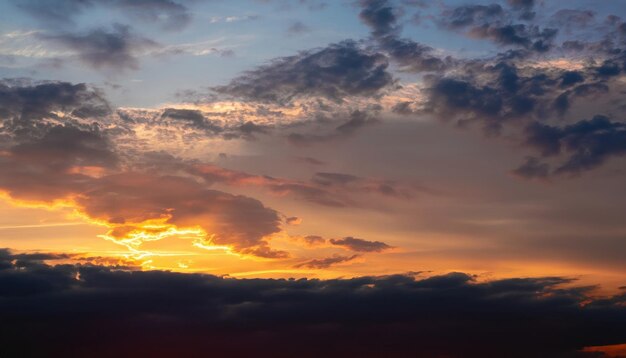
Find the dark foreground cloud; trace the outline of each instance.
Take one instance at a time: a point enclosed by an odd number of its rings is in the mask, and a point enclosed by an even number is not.
[[[15,255],[6,250],[0,250],[0,352],[1,356],[126,357],[138,356],[231,357],[267,356],[278,357],[360,356],[364,357],[600,357],[576,352],[586,346],[616,344],[626,342],[626,296],[622,294],[606,298],[589,298],[589,288],[562,288],[561,284],[572,284],[571,280],[559,277],[506,279],[487,282],[476,282],[468,274],[456,273],[421,279],[401,275],[328,280],[231,279],[199,274],[188,274],[158,271],[134,271],[94,265],[48,265],[42,262],[47,256]]]

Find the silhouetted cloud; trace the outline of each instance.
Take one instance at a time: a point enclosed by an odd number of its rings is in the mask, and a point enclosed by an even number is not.
[[[52,266],[41,262],[42,257],[17,256],[9,251],[1,250],[0,258],[0,353],[10,356],[76,356],[105,357],[126,352],[137,356],[156,355],[182,355],[188,357],[204,357],[209,346],[212,354],[239,357],[257,355],[281,357],[358,356],[453,356],[474,357],[497,356],[521,357],[538,356],[598,356],[576,353],[581,347],[622,343],[626,340],[625,294],[596,299],[589,294],[589,287],[561,287],[573,280],[557,277],[503,279],[476,283],[470,275],[457,273],[418,279],[408,276],[362,277],[350,279],[318,280],[231,279],[208,275],[153,271],[131,271],[113,267],[68,264]]]
[[[380,252],[391,248],[392,247],[383,242],[375,241],[369,241],[357,238],[351,237],[345,237],[341,239],[330,239],[329,242],[334,245],[344,247],[350,250],[358,252]]]

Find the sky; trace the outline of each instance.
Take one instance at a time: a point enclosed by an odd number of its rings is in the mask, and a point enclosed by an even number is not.
[[[626,160],[626,8],[621,0],[466,0],[54,0],[9,0],[0,2],[0,249],[0,316],[6,355],[43,353],[17,347],[42,333],[38,347],[63,356],[108,355],[124,346],[128,355],[198,356],[201,337],[212,334],[215,352],[228,356],[271,355],[450,356],[620,357],[626,354]],[[302,351],[318,341],[337,348],[330,353],[323,347]],[[63,342],[63,335],[76,336],[83,345]],[[143,331],[133,341],[123,337],[135,329]],[[232,341],[250,342],[234,350]]]

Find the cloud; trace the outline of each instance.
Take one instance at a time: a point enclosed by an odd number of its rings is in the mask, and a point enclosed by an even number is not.
[[[146,23],[159,24],[164,30],[179,30],[185,27],[190,23],[192,16],[187,7],[180,2],[172,0],[144,0],[140,1],[128,0],[107,0],[110,4],[119,8],[127,14]]]
[[[280,218],[277,212],[265,206],[257,200],[247,197],[208,189],[191,179],[174,176],[156,176],[140,173],[127,172],[99,178],[75,200],[81,210],[91,217],[132,229],[136,224],[150,220],[166,218],[166,222],[181,227],[201,227],[209,234],[211,243],[221,245],[232,245],[235,249],[248,251],[261,256],[267,256],[275,254],[264,249],[267,245],[265,237],[280,231]]]
[[[42,130],[54,125],[71,121],[72,118],[76,119],[75,124],[78,125],[78,120],[85,119],[101,118],[109,114],[111,110],[109,103],[99,91],[83,83],[75,84],[64,82],[55,82],[33,83],[29,81],[25,83],[16,83],[5,80],[0,83],[0,133],[23,136],[32,136],[36,134],[40,134]],[[63,117],[58,116],[60,112],[66,113]]]
[[[330,243],[334,245],[344,247],[350,250],[358,252],[381,252],[385,250],[391,249],[392,247],[383,242],[375,241],[369,241],[357,238],[351,237],[345,237],[341,239],[329,239]]]
[[[388,180],[355,176],[350,174],[322,172],[315,173],[309,181],[250,174],[240,171],[231,170],[207,163],[180,163],[184,172],[204,180],[207,185],[222,184],[234,186],[256,186],[264,188],[277,195],[291,195],[299,199],[323,206],[340,207],[350,207],[368,205],[354,200],[352,196],[362,196],[366,194],[373,194],[394,199],[410,199],[421,189],[412,185]],[[158,166],[165,165],[159,161]]]
[[[544,180],[548,178],[550,173],[550,168],[548,164],[541,162],[538,158],[534,157],[527,157],[525,162],[521,166],[516,169],[512,171],[513,174],[522,178],[529,179],[535,179]]]
[[[293,35],[300,35],[311,31],[310,27],[307,26],[303,23],[299,21],[296,21],[289,26],[287,30],[288,34]]]
[[[43,0],[13,0],[14,4],[34,17],[48,23],[56,26],[61,25],[73,24],[73,17],[80,14],[85,10],[94,6],[93,1],[87,0],[64,0],[53,2]]]
[[[557,27],[569,32],[571,31],[583,29],[587,27],[592,23],[595,18],[595,13],[590,10],[568,9],[561,9],[551,16],[551,20]]]
[[[367,111],[355,110],[350,112],[344,122],[334,127],[333,130],[327,133],[307,133],[293,132],[287,135],[287,139],[290,143],[299,146],[305,146],[337,140],[351,136],[360,129],[378,122],[377,118],[371,113]],[[336,121],[340,117],[333,119]]]
[[[126,15],[135,19],[146,23],[157,24],[164,30],[178,30],[188,25],[191,20],[191,14],[186,6],[182,2],[173,0],[143,0],[139,1],[129,0],[63,0],[52,2],[44,0],[13,0],[17,7],[43,22],[57,27],[61,27],[74,24],[74,18],[88,10],[102,6],[120,10]]]
[[[86,33],[79,34],[66,32],[61,34],[40,35],[41,38],[56,45],[76,52],[78,59],[85,64],[98,70],[103,69],[119,72],[127,70],[137,70],[139,67],[138,56],[148,50],[156,49],[160,47],[157,43],[149,39],[133,34],[129,26],[114,24],[112,30],[100,29],[92,30]]]
[[[40,139],[28,139],[9,148],[5,148],[3,153],[0,157],[0,190],[4,191],[13,197],[23,200],[53,202],[81,192],[87,188],[92,180],[89,174],[95,175],[114,168],[118,163],[118,157],[111,148],[111,144],[98,130],[90,131],[82,130],[72,126],[55,126],[49,129]]]
[[[626,154],[626,123],[616,122],[605,116],[598,115],[589,120],[582,120],[573,124],[562,127],[557,127],[536,122],[528,126],[526,132],[528,136],[526,143],[530,146],[537,149],[544,157],[555,156],[564,152],[569,156],[555,171],[556,174],[579,174],[597,167],[604,163],[609,157],[622,156]]]
[[[309,245],[315,246],[316,245],[321,245],[326,243],[326,241],[323,237],[316,235],[309,235],[301,238],[303,241]]]
[[[476,38],[488,39],[499,45],[519,47],[532,51],[541,53],[549,51],[552,47],[552,43],[559,31],[554,28],[541,28],[534,24],[516,22],[511,18],[509,13],[496,3],[489,5],[462,5],[444,10],[437,22],[440,27],[455,31],[461,31],[468,36]],[[534,13],[530,11],[533,5],[529,2],[515,1],[509,3],[515,9],[524,11],[520,17],[523,20],[529,20],[534,17]]]
[[[308,98],[317,96],[338,101],[350,96],[360,96],[365,97],[376,96],[380,91],[394,83],[392,76],[387,71],[388,64],[385,56],[378,53],[371,53],[361,48],[354,41],[344,41],[321,49],[304,51],[296,55],[274,59],[271,63],[247,72],[232,80],[228,85],[215,87],[214,90],[219,93],[247,100],[266,102],[288,103],[296,98]]]
[[[386,0],[361,0],[360,3],[362,9],[359,15],[360,19],[372,29],[372,37],[377,41],[379,46],[383,51],[387,52],[390,57],[400,65],[402,70],[410,72],[419,72],[444,71],[453,60],[450,58],[441,58],[433,54],[434,50],[433,48],[409,39],[398,37],[403,27],[398,22],[398,11]]]
[[[151,234],[158,235],[174,228],[190,229],[207,244],[226,245],[243,253],[272,258],[286,257],[287,253],[269,249],[267,237],[281,230],[281,215],[252,198],[209,189],[206,182],[178,174],[185,166],[180,162],[163,157],[152,157],[158,170],[150,173],[150,161],[140,163],[147,158],[120,149],[115,144],[116,123],[110,121],[107,126],[92,122],[96,117],[80,118],[87,114],[102,114],[96,110],[107,103],[84,85],[73,85],[66,83],[50,83],[33,86],[0,87],[6,94],[0,98],[9,104],[4,110],[9,121],[2,128],[6,139],[0,149],[0,190],[14,200],[49,204],[61,203],[73,208],[90,220],[96,220],[109,228],[107,238],[136,250],[144,241],[130,238],[145,232],[144,223],[152,222]],[[191,112],[169,112],[171,116],[196,119]]]
[[[282,280],[262,279],[240,280],[207,275],[154,271],[130,271],[117,268],[85,264],[49,266],[22,254],[18,261],[12,252],[0,250],[0,351],[7,356],[79,356],[107,357],[122,351],[137,355],[183,355],[187,357],[204,357],[208,346],[213,354],[224,356],[363,356],[573,356],[585,346],[616,344],[626,341],[623,328],[626,323],[624,294],[599,298],[591,296],[588,287],[571,287],[572,280],[558,277],[504,279],[478,283],[468,274],[456,273],[419,279],[401,275],[328,280]]]
[[[304,267],[314,269],[323,269],[328,268],[334,265],[343,263],[351,261],[359,257],[358,255],[347,256],[335,255],[334,256],[321,259],[313,259],[296,265],[293,267],[300,268]]]

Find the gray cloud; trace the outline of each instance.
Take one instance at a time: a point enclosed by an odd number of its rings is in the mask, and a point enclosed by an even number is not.
[[[76,52],[79,60],[87,65],[96,69],[103,69],[118,72],[128,70],[135,70],[139,68],[138,56],[145,51],[161,47],[157,43],[149,39],[133,34],[129,26],[115,24],[111,30],[101,29],[92,30],[86,33],[79,34],[66,32],[61,34],[44,35],[40,35],[41,38],[52,43]]]
[[[381,54],[368,52],[361,48],[354,41],[345,41],[322,49],[305,51],[297,55],[274,59],[271,63],[247,72],[233,80],[227,85],[213,88],[219,93],[254,101],[287,103],[296,98],[321,96],[338,102],[349,96],[375,96],[383,89],[395,83],[392,77],[387,71],[388,64],[386,57]]]
[[[568,155],[567,159],[555,170],[555,174],[577,174],[598,167],[611,157],[626,155],[626,123],[616,122],[605,116],[598,115],[589,120],[582,120],[573,124],[562,127],[557,127],[545,124],[535,123],[528,126],[526,132],[528,136],[527,144],[539,150],[544,157],[554,156],[563,153]]]
[[[296,265],[293,267],[300,268],[304,267],[314,269],[322,269],[331,267],[331,266],[351,261],[359,257],[358,255],[347,256],[335,255],[334,256],[321,259],[313,259]]]
[[[362,9],[359,15],[362,21],[372,29],[372,37],[377,41],[380,49],[388,53],[390,57],[400,65],[402,70],[412,72],[420,72],[441,71],[446,69],[453,60],[450,58],[440,58],[433,54],[434,50],[433,48],[409,39],[399,37],[402,27],[398,23],[398,11],[386,0],[361,0],[360,3]]]
[[[71,118],[82,119],[101,118],[111,113],[111,107],[100,91],[89,87],[85,83],[75,84],[64,82],[55,82],[33,83],[29,81],[22,83],[4,80],[0,82],[0,133],[25,137],[39,135],[48,128],[60,123],[72,122]],[[60,118],[57,112],[64,112],[68,116]],[[79,125],[75,120],[74,126]]]
[[[392,247],[383,242],[375,241],[369,241],[357,238],[351,237],[345,237],[341,239],[329,239],[330,243],[334,245],[344,247],[350,250],[358,252],[381,252],[385,250],[391,249]]]
[[[147,23],[157,24],[165,30],[176,30],[184,27],[191,21],[191,13],[183,3],[186,1],[166,0],[62,0],[52,2],[44,0],[13,0],[16,6],[43,22],[56,27],[62,27],[74,24],[75,17],[89,10],[102,6],[113,8],[121,11],[126,15],[134,19]]]

